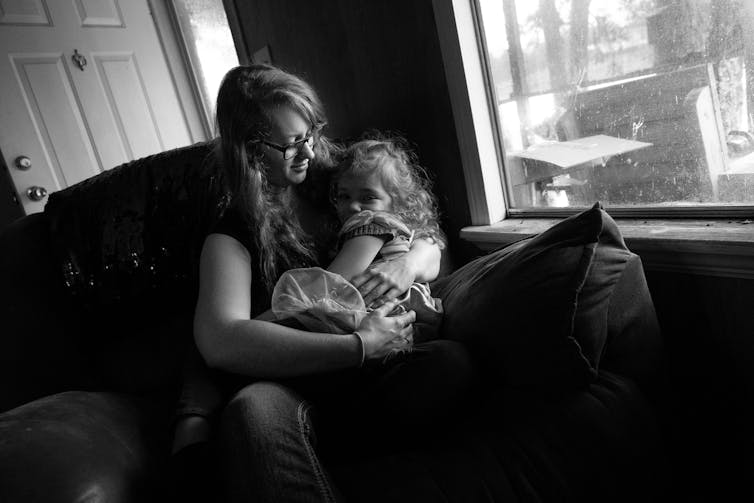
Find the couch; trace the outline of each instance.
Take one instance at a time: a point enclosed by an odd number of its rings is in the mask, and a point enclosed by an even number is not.
[[[171,413],[178,393],[182,362],[190,344],[198,255],[203,237],[228,205],[221,178],[205,161],[210,145],[198,144],[127,163],[50,196],[44,212],[23,217],[0,234],[0,317],[2,324],[0,359],[0,502],[95,501],[166,501],[169,497],[165,485],[171,438]],[[553,501],[651,501],[663,499],[663,450],[651,404],[648,398],[661,350],[661,337],[639,257],[628,250],[614,221],[598,204],[542,233],[477,258],[434,283],[433,292],[443,299],[446,313],[441,336],[467,343],[479,371],[472,404],[435,444],[330,467],[345,497],[354,501],[548,502]]]

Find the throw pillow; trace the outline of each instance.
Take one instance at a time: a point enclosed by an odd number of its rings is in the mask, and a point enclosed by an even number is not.
[[[614,221],[597,202],[592,208],[564,220],[539,235],[519,241],[469,263],[432,287],[434,294],[442,299],[445,311],[442,329],[442,337],[465,342],[487,372],[504,379],[512,386],[565,385],[583,385],[594,380],[607,336],[607,312],[611,293],[631,255]]]

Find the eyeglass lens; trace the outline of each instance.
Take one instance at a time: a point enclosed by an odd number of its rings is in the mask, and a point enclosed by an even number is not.
[[[299,154],[299,153],[304,146],[312,147],[313,143],[313,136],[310,136],[302,140],[294,143],[293,143],[286,147],[284,154],[284,159],[287,160],[292,158]]]

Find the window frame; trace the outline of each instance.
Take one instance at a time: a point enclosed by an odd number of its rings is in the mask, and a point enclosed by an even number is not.
[[[154,23],[164,53],[166,64],[175,84],[177,93],[182,103],[192,103],[191,107],[185,107],[192,140],[194,142],[205,141],[211,137],[211,125],[207,122],[204,112],[204,105],[197,93],[192,69],[185,60],[185,50],[182,46],[182,38],[177,31],[177,27],[167,4],[159,0],[147,0],[147,4]]]
[[[199,75],[201,63],[194,60],[188,46],[186,34],[179,19],[177,8],[175,4],[176,0],[163,1],[159,0],[148,0],[151,12],[158,29],[162,36],[168,66],[173,73],[182,75],[189,85],[179,90],[182,95],[191,97],[199,109],[200,116],[195,120],[200,122],[203,135],[201,139],[196,141],[206,141],[214,136],[214,111],[209,105],[203,91]],[[225,12],[238,59],[240,64],[247,64],[249,60],[242,37],[236,10],[232,0],[221,0],[220,4]]]
[[[504,151],[500,134],[495,93],[487,57],[485,38],[480,20],[480,8],[477,0],[432,0],[433,9],[457,133],[472,225],[461,230],[461,237],[486,251],[539,232],[584,208],[511,208],[508,199],[508,176],[504,167]],[[754,206],[721,206],[706,205],[693,207],[610,207],[606,209],[616,220],[630,248],[641,255],[646,268],[666,271],[754,279]]]
[[[489,108],[493,99],[488,70],[484,67],[485,59],[481,57],[480,41],[477,37],[477,23],[473,0],[433,0],[433,7],[462,161],[463,172],[466,183],[472,225],[487,225],[504,220],[507,216],[508,203],[502,166],[502,146],[499,138],[496,115]]]

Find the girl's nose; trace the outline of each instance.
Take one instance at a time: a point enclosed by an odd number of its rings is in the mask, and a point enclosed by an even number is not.
[[[352,201],[349,206],[349,210],[354,214],[359,212],[360,210],[360,205],[359,201]]]

